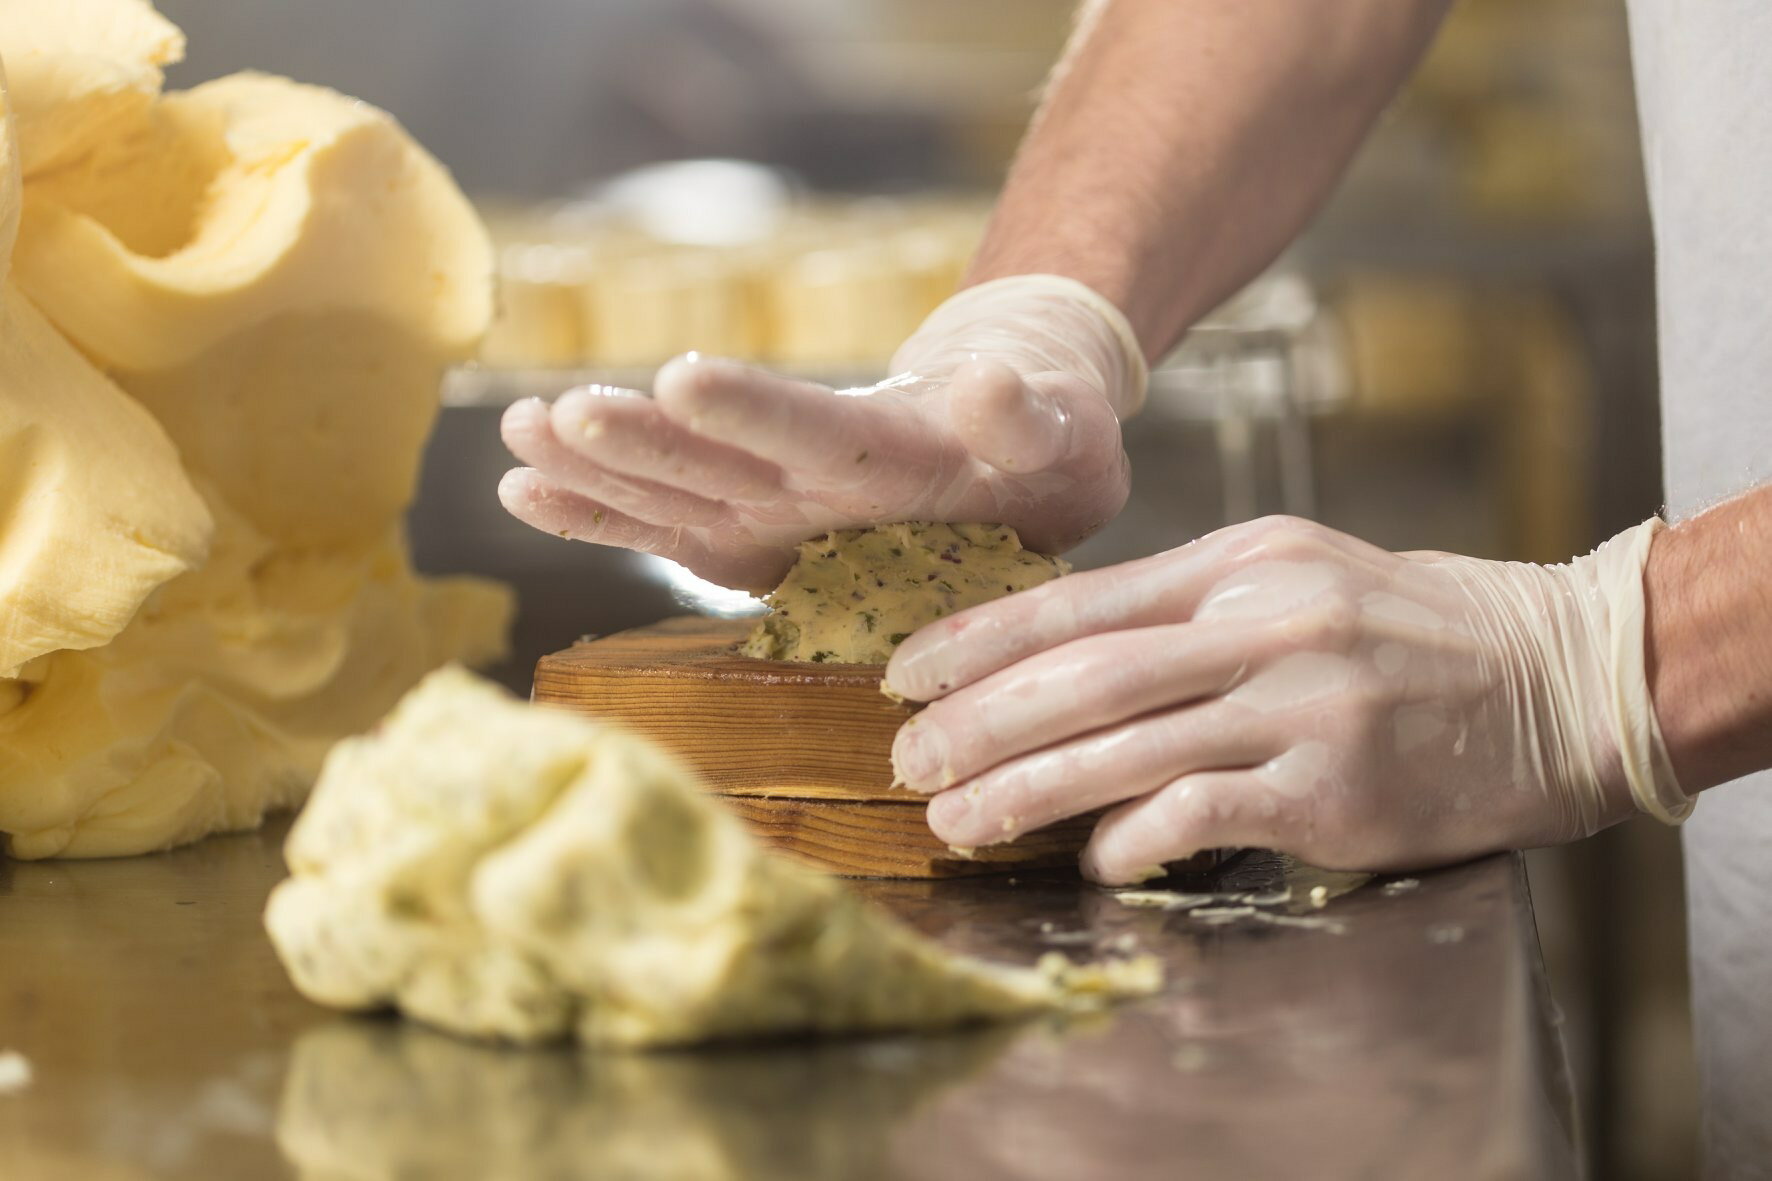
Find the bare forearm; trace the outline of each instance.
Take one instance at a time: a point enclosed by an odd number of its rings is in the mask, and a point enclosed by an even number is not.
[[[1660,535],[1651,549],[1645,575],[1648,618],[1646,639],[1652,700],[1675,771],[1688,793],[1772,766],[1772,485],[1767,485],[1675,526]]]
[[[1018,272],[1066,274],[1091,286],[1125,311],[1150,358],[1163,354],[1192,322],[1266,266],[1325,199],[1364,134],[1426,47],[1449,0],[1099,0],[1089,4],[1014,165],[968,281],[974,283]]]

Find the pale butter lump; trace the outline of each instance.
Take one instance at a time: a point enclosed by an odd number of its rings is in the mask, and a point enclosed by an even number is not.
[[[857,664],[885,664],[901,641],[922,627],[957,611],[1045,583],[1071,569],[1063,560],[1024,550],[1015,531],[1005,525],[898,523],[869,528],[837,531],[805,542],[783,583],[765,599],[772,609],[744,644],[743,654],[762,659]]]
[[[443,169],[377,109],[327,90],[245,73],[162,99],[138,126],[68,167],[29,183],[14,266],[21,285],[63,332],[155,413],[196,468],[262,531],[294,545],[365,541],[387,530],[410,500],[423,443],[436,414],[438,371],[445,361],[470,355],[491,316],[491,249],[479,220]]]
[[[0,711],[23,695],[21,688],[6,688],[27,663],[52,651],[90,648],[112,640],[156,587],[200,563],[208,544],[212,520],[185,473],[173,445],[156,421],[74,349],[6,277],[23,201],[14,139],[0,134]],[[0,87],[0,118],[11,124],[10,97]]]
[[[212,524],[209,512],[189,480],[171,441],[154,418],[83,358],[8,281],[0,291],[0,678],[17,678],[24,665],[53,651],[89,649],[113,640],[156,587],[200,564],[207,552]]]
[[[491,253],[482,226],[447,174],[383,112],[327,90],[248,73],[161,98],[159,69],[183,51],[179,32],[137,0],[0,1],[0,61],[13,77],[5,143],[17,132],[25,165],[7,155],[0,245],[12,245],[0,360],[0,588],[0,835],[14,857],[119,855],[152,850],[247,826],[303,798],[329,744],[372,723],[427,671],[449,661],[485,662],[501,654],[512,604],[505,589],[477,579],[420,580],[409,568],[402,525],[445,364],[469,356],[491,313]]]
[[[1002,1059],[1017,1040],[1012,1029],[990,1028],[933,1039],[913,1051],[903,1045],[827,1044],[778,1053],[768,1046],[711,1054],[602,1054],[592,1063],[572,1053],[511,1053],[501,1046],[472,1043],[409,1023],[337,1020],[315,1024],[295,1038],[277,1112],[277,1145],[303,1181],[412,1181],[419,1178],[497,1179],[658,1178],[673,1181],[878,1181],[907,1126],[962,1082],[1014,1064]]]
[[[1089,1007],[1158,988],[1160,967],[1148,958],[1076,967],[1055,956],[1028,970],[956,956],[873,908],[842,885],[761,848],[682,766],[651,743],[619,728],[520,701],[456,668],[432,673],[373,733],[338,744],[287,843],[291,877],[273,891],[266,926],[299,991],[319,1003],[350,1010],[396,1006],[411,1017],[461,1034],[526,1042],[573,1035],[586,1043],[653,1046],[783,1034],[937,1028],[1062,1008]]]

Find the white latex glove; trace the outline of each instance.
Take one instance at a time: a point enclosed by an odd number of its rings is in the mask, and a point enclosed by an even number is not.
[[[600,387],[571,391],[550,406],[536,398],[513,404],[503,419],[503,438],[526,467],[511,471],[500,484],[501,501],[518,518],[557,535],[644,551],[676,560],[708,580],[753,589],[771,589],[788,567],[796,543],[829,530],[903,520],[1004,523],[1015,527],[1029,549],[1061,553],[1112,518],[1124,504],[1129,480],[1118,421],[1141,403],[1148,373],[1127,321],[1107,301],[1072,279],[1031,274],[963,290],[938,308],[892,359],[897,376],[868,389],[838,391],[723,360],[687,356],[659,371],[652,396]]]
[[[1312,523],[1275,517],[1231,528],[1153,558],[1069,577],[950,617],[913,634],[896,652],[885,674],[893,690],[931,705],[904,725],[894,746],[894,766],[908,786],[937,794],[927,809],[932,830],[953,846],[984,846],[1095,808],[1109,807],[1083,856],[1084,873],[1103,884],[1127,884],[1205,848],[1255,846],[1279,849],[1329,868],[1398,869],[1444,862],[1498,849],[1559,843],[1590,834],[1640,807],[1671,822],[1690,807],[1674,779],[1650,704],[1643,666],[1643,568],[1656,520],[1563,567],[1500,563],[1436,553],[1396,555]]]

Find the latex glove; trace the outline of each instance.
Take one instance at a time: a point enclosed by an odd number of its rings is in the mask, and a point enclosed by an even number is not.
[[[1126,319],[1100,296],[1070,279],[1035,275],[1000,280],[964,290],[939,307],[892,359],[897,376],[868,389],[838,391],[727,361],[690,356],[668,363],[657,376],[652,397],[600,387],[570,391],[550,406],[536,398],[512,405],[502,421],[506,446],[529,467],[508,472],[499,489],[503,504],[524,522],[560,535],[671,557],[711,581],[754,589],[771,589],[787,569],[796,543],[831,529],[905,520],[1006,523],[1017,529],[1025,545],[1045,553],[1063,552],[1113,517],[1124,504],[1129,478],[1118,425],[1142,400],[1148,373]]]
[[[916,633],[897,650],[885,674],[893,690],[931,705],[903,726],[892,753],[899,776],[912,788],[937,793],[927,812],[934,833],[956,847],[994,844],[1068,816],[1108,806],[1082,858],[1085,874],[1108,885],[1142,880],[1160,865],[1212,847],[1275,847],[1327,868],[1396,869],[1445,862],[1496,849],[1562,843],[1591,833],[1641,808],[1671,821],[1690,807],[1674,779],[1649,700],[1643,665],[1643,567],[1656,520],[1563,567],[1500,563],[1442,554],[1394,554],[1312,523],[1275,517],[1227,529],[1153,558],[1069,577],[951,616]]]

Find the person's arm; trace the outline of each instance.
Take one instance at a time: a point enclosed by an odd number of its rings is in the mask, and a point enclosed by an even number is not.
[[[1672,766],[1683,788],[1690,793],[1772,765],[1772,484],[1667,529],[1652,548],[1645,574],[1647,610],[1646,654],[1651,695]]]
[[[713,581],[764,589],[784,573],[796,543],[829,530],[903,520],[990,521],[1016,528],[1029,548],[1061,553],[1115,516],[1129,492],[1118,421],[1137,410],[1145,391],[1145,358],[1160,355],[1187,324],[1254,274],[1306,220],[1430,37],[1446,0],[1109,0],[1089,6],[1015,169],[965,288],[935,311],[890,362],[895,377],[855,397],[719,360],[684,358],[661,369],[651,398],[587,391],[513,404],[502,423],[506,444],[527,466],[507,473],[499,493],[512,514],[549,533],[671,557]]]
[[[1189,324],[1246,283],[1279,253],[1326,198],[1364,135],[1425,51],[1449,0],[1235,0],[1102,0],[1084,5],[1078,28],[1012,168],[984,242],[967,276],[969,284],[1029,272],[1075,277],[1126,313],[1150,360],[1166,352]]]

